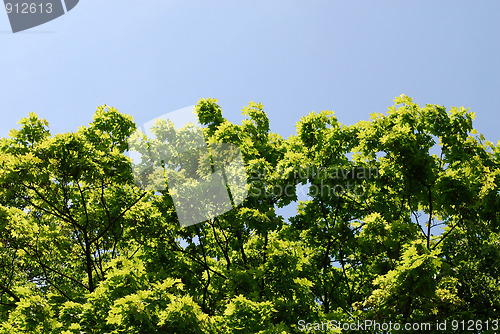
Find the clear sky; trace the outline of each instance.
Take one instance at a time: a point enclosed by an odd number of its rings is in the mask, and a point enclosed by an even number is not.
[[[1,78],[0,101],[0,136],[6,136],[20,118],[33,111],[50,121],[52,132],[72,131],[89,122],[98,105],[106,104],[132,115],[139,125],[164,113],[194,104],[202,97],[218,98],[226,117],[236,122],[241,120],[240,109],[250,101],[262,102],[270,118],[272,130],[286,137],[293,133],[296,121],[311,111],[334,110],[342,123],[349,124],[368,118],[371,112],[385,112],[395,96],[405,93],[421,104],[430,103],[471,108],[477,114],[476,127],[495,143],[499,140],[500,100],[500,0],[458,1],[287,1],[275,0],[180,1],[158,0],[125,1],[117,0],[82,0],[72,11],[53,21],[25,32],[11,34],[6,11],[0,11]]]

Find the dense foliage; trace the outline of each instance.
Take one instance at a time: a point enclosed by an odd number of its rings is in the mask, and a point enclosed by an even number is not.
[[[332,112],[311,113],[297,122],[297,134],[286,139],[270,131],[269,122],[261,104],[251,103],[242,112],[248,117],[239,125],[228,122],[214,99],[201,99],[195,108],[209,144],[228,143],[239,146],[245,160],[249,196],[233,210],[203,223],[180,228],[169,189],[143,190],[135,184],[127,151],[129,137],[137,130],[132,118],[106,106],[99,107],[92,122],[75,132],[50,135],[47,121],[34,114],[20,120],[21,126],[0,142],[0,333],[300,333],[299,323],[352,322],[368,320],[383,322],[432,322],[456,319],[494,321],[500,313],[500,245],[499,230],[500,150],[472,128],[474,114],[465,109],[428,105],[421,107],[402,94],[386,114],[373,114],[371,119],[351,126],[341,125]],[[297,200],[296,186],[309,186],[309,200],[300,202],[295,216],[286,221],[274,211]],[[154,131],[159,140],[167,135],[170,127],[158,123]]]

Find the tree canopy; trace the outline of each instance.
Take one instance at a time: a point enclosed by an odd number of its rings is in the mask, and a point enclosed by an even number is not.
[[[500,149],[473,128],[474,114],[467,109],[434,105],[419,106],[403,94],[385,114],[375,112],[370,119],[350,126],[342,125],[332,111],[313,112],[297,121],[296,134],[285,139],[270,130],[269,120],[262,104],[252,102],[241,111],[247,118],[237,125],[225,119],[216,99],[201,99],[195,107],[206,145],[212,149],[208,165],[201,162],[206,156],[192,154],[182,159],[212,172],[216,146],[225,143],[238,148],[244,163],[246,190],[231,197],[232,209],[198,224],[181,226],[176,208],[175,189],[164,179],[166,166],[177,164],[162,158],[158,168],[144,175],[140,185],[127,152],[132,142],[137,149],[164,155],[174,147],[172,124],[157,121],[150,136],[138,132],[132,117],[105,105],[98,108],[91,123],[74,132],[51,135],[48,122],[33,113],[20,121],[20,128],[0,140],[0,333],[294,333],[317,329],[314,324],[351,323],[368,321],[414,323],[476,320],[488,326],[473,331],[494,333],[500,312],[500,215]],[[286,220],[275,211],[297,201],[297,188],[308,186],[308,200],[299,202],[295,215]],[[180,183],[195,182],[196,173],[179,172],[175,176]],[[193,130],[186,126],[175,135],[191,137]],[[347,329],[329,327],[329,332],[351,332]]]

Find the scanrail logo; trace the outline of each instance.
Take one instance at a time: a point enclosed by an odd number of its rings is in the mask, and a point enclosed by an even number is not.
[[[172,199],[181,226],[185,227],[203,222],[221,215],[231,210],[243,202],[248,195],[247,184],[247,177],[241,151],[238,146],[227,143],[207,143],[204,129],[199,123],[192,106],[181,109],[161,116],[146,123],[129,137],[129,155],[132,161],[132,169],[136,185],[146,190],[161,191],[168,191]]]
[[[25,30],[44,24],[61,16],[73,9],[78,4],[79,0],[4,0],[5,7],[13,33],[19,32]]]

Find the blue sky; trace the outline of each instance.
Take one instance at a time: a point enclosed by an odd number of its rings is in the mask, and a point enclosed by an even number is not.
[[[262,102],[270,118],[272,130],[286,137],[295,132],[294,126],[297,120],[311,111],[334,110],[341,123],[350,124],[368,118],[371,112],[385,112],[395,96],[405,93],[422,105],[429,103],[470,108],[477,114],[476,127],[495,143],[499,140],[500,44],[500,1],[280,1],[176,1],[160,0],[126,1],[113,0],[99,1],[84,0],[67,14],[53,21],[25,32],[11,34],[6,11],[0,11],[1,78],[0,101],[0,136],[6,136],[20,118],[33,111],[50,121],[52,133],[72,131],[89,122],[98,105],[106,104],[132,115],[139,125],[165,113],[194,104],[202,97],[218,98],[227,118],[236,122],[241,121],[240,109],[251,101]]]

